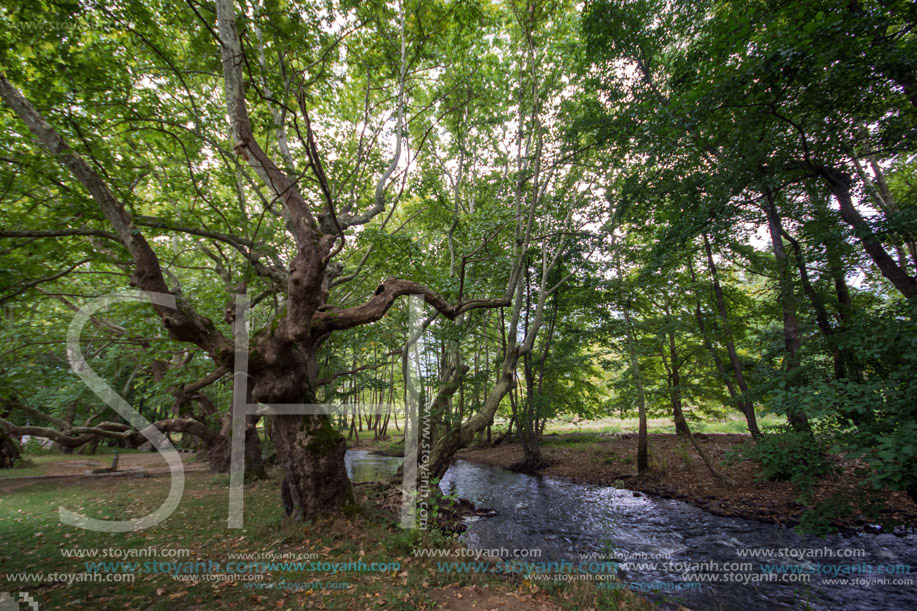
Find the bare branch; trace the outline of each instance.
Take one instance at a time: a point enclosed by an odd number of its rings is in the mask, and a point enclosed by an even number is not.
[[[453,305],[431,289],[417,282],[395,278],[389,278],[379,285],[374,294],[366,303],[356,307],[339,310],[333,309],[316,312],[313,319],[312,333],[316,336],[335,330],[341,330],[363,325],[380,320],[399,297],[407,295],[421,295],[427,303],[449,319],[453,320],[462,313],[475,309],[499,307],[509,305],[512,291],[500,298],[471,300]]]

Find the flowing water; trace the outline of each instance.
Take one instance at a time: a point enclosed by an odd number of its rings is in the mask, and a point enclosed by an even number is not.
[[[715,515],[685,503],[609,487],[575,483],[561,478],[522,475],[491,466],[456,460],[440,484],[443,490],[497,512],[494,516],[470,519],[462,540],[471,549],[541,550],[541,558],[524,558],[529,562],[571,562],[589,573],[593,566],[587,563],[605,558],[620,561],[618,578],[663,606],[682,604],[696,610],[857,609],[872,611],[917,609],[917,575],[901,573],[907,568],[917,570],[917,535],[865,534],[825,537],[800,536],[791,530],[771,523]],[[355,451],[347,453],[348,472],[357,482],[387,476],[396,470],[402,459]],[[747,557],[739,554],[763,548],[784,557]],[[767,570],[812,573],[808,584],[799,581],[804,575],[768,574]],[[867,566],[876,571],[880,565],[896,574],[869,573]],[[846,584],[831,583],[834,579],[850,579]],[[892,581],[910,579],[910,585]]]

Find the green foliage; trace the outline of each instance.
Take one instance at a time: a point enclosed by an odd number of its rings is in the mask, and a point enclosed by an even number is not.
[[[833,524],[837,520],[847,517],[853,513],[853,506],[848,498],[835,495],[825,500],[821,501],[801,515],[799,523],[795,528],[798,533],[822,536],[837,533],[837,527]]]
[[[768,435],[746,455],[761,463],[764,477],[791,480],[803,489],[828,470],[827,450],[865,460],[873,489],[917,490],[917,310],[877,267],[878,248],[908,277],[914,277],[917,230],[917,59],[913,2],[853,3],[836,0],[740,3],[726,1],[590,0],[580,7],[571,3],[407,2],[398,5],[347,0],[322,3],[267,2],[238,13],[246,55],[246,99],[257,141],[292,177],[315,218],[328,225],[327,197],[342,215],[361,214],[383,195],[385,212],[338,240],[322,305],[328,317],[366,302],[383,278],[398,277],[422,282],[452,303],[502,296],[520,241],[520,210],[535,199],[529,258],[520,275],[520,323],[511,329],[505,307],[432,322],[415,350],[422,364],[416,384],[425,409],[439,433],[480,412],[500,370],[507,340],[524,337],[544,296],[543,331],[522,358],[512,401],[503,399],[497,416],[525,425],[565,417],[633,416],[640,404],[651,417],[670,419],[676,405],[697,430],[744,431],[739,408],[766,409],[771,420],[801,411],[818,434],[814,439],[786,431]],[[233,150],[211,13],[201,18],[178,0],[112,4],[12,0],[0,10],[1,69],[119,197],[158,258],[170,289],[230,338],[225,308],[240,285],[259,300],[249,313],[254,338],[276,332],[290,313],[285,276],[298,252],[279,202]],[[1,416],[16,425],[46,425],[36,413],[78,424],[118,419],[73,373],[63,340],[76,308],[131,284],[132,258],[85,187],[37,146],[28,129],[5,104],[0,115],[0,196]],[[176,389],[213,371],[214,359],[171,337],[146,303],[114,305],[84,329],[81,345],[93,370],[151,421],[180,410],[203,418],[199,405],[175,405]],[[317,401],[398,402],[408,393],[399,362],[410,319],[408,306],[399,301],[380,322],[319,339]],[[391,162],[392,129],[403,84],[406,144],[387,184],[376,185]],[[431,410],[451,354],[469,368],[453,397]],[[203,391],[214,407],[212,429],[230,405],[231,381],[226,378]],[[835,209],[839,181],[840,175],[864,221],[857,226]],[[320,454],[339,441],[327,426],[316,431],[311,449]],[[328,193],[309,168],[324,167]],[[563,255],[542,279],[553,248]],[[599,441],[545,439],[545,445]],[[268,357],[253,349],[256,366]]]
[[[783,430],[764,434],[757,443],[746,445],[738,451],[742,458],[758,462],[762,466],[758,478],[769,481],[790,481],[804,493],[809,490],[818,478],[828,474],[832,469],[824,450],[814,437],[808,433]]]
[[[27,441],[20,445],[20,452],[24,455],[37,456],[54,454],[53,448],[43,446],[38,440],[33,437]]]

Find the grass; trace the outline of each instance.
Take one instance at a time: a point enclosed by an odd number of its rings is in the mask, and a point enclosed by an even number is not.
[[[551,421],[545,426],[545,434],[592,433],[635,433],[638,429],[638,420],[634,418],[623,419],[615,417],[609,417],[596,420],[588,420],[577,421],[570,419],[559,419]],[[692,431],[704,433],[747,433],[745,418],[738,414],[730,414],[727,418],[714,420],[689,421]],[[648,433],[675,433],[675,427],[670,416],[662,418],[647,418]],[[759,428],[776,426],[786,421],[774,415],[758,415]]]
[[[581,433],[574,433],[554,438],[547,436],[543,437],[542,445],[550,447],[575,447],[594,444],[602,441],[601,437],[601,433],[595,432],[583,432]]]
[[[434,607],[434,589],[452,584],[461,587],[475,585],[493,592],[545,590],[562,608],[649,609],[653,606],[629,593],[618,590],[600,590],[589,581],[560,584],[523,582],[521,577],[439,572],[436,563],[443,560],[413,557],[416,547],[445,548],[458,546],[456,540],[434,531],[408,531],[400,529],[392,518],[370,505],[363,505],[352,516],[307,523],[296,523],[284,517],[278,498],[278,476],[246,485],[243,530],[229,530],[225,527],[228,503],[227,478],[208,473],[188,472],[182,501],[172,517],[152,528],[132,533],[97,533],[59,523],[58,506],[101,519],[123,519],[145,515],[165,499],[171,481],[167,478],[10,482],[0,498],[0,591],[28,591],[43,609],[147,609],[176,611],[184,609],[312,609],[419,609]],[[350,589],[294,592],[277,589],[248,590],[242,582],[207,581],[193,582],[176,581],[169,574],[137,573],[134,583],[40,583],[9,579],[17,573],[85,573],[87,559],[65,558],[61,549],[84,548],[103,550],[152,547],[191,550],[185,561],[219,561],[224,568],[230,553],[269,552],[276,554],[314,553],[323,562],[400,562],[401,571],[332,573],[279,570],[264,574],[264,582],[350,582]],[[144,562],[173,559],[155,556],[130,559],[97,558],[104,561]],[[52,457],[35,457],[39,465]],[[470,589],[464,599],[475,600]]]

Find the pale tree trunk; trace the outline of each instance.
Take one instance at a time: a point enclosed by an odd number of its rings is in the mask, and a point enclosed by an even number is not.
[[[900,206],[893,196],[885,179],[884,172],[873,154],[867,157],[874,176],[871,180],[866,174],[859,159],[854,154],[853,161],[859,175],[876,205],[886,215],[894,214],[900,211]],[[899,262],[899,267],[907,273],[909,265],[917,270],[917,243],[912,232],[905,232],[899,236],[904,245],[895,244],[895,248],[898,254]],[[911,256],[909,262],[907,255]]]
[[[548,284],[550,274],[557,266],[559,257],[566,247],[566,238],[560,237],[553,254],[545,242],[541,250],[541,266],[535,310],[521,343],[517,338],[524,301],[522,275],[526,272],[535,221],[536,210],[543,201],[554,170],[542,172],[542,160],[545,132],[541,117],[542,105],[539,75],[539,62],[531,29],[536,25],[518,12],[519,25],[527,32],[524,67],[520,72],[520,91],[528,92],[531,107],[525,110],[520,103],[518,110],[519,138],[517,142],[516,170],[520,176],[528,176],[528,184],[523,180],[516,180],[514,194],[514,211],[516,226],[513,247],[514,262],[505,297],[514,297],[504,356],[495,384],[486,397],[480,411],[458,426],[449,428],[434,444],[429,463],[431,477],[443,477],[456,452],[471,443],[475,436],[491,424],[502,400],[515,386],[515,374],[519,359],[532,351],[536,337],[542,327],[546,301],[567,278],[569,274],[552,286]],[[572,215],[568,214],[558,227],[566,229],[572,223]]]
[[[242,67],[246,59],[238,34],[233,0],[215,1],[226,104],[235,154],[245,161],[268,188],[270,196],[281,205],[296,247],[288,266],[277,265],[257,250],[257,245],[232,236],[220,237],[251,262],[253,270],[275,284],[286,285],[286,306],[269,325],[255,333],[248,356],[252,401],[268,404],[314,404],[317,375],[316,352],[332,333],[379,321],[401,295],[418,295],[450,321],[471,309],[509,306],[518,275],[511,277],[506,294],[496,299],[473,299],[451,304],[427,287],[416,282],[394,278],[385,279],[363,305],[338,310],[327,303],[332,281],[328,267],[341,265],[330,260],[342,250],[347,229],[364,225],[386,209],[386,187],[399,164],[404,136],[404,88],[406,65],[404,14],[401,10],[401,65],[397,103],[396,145],[391,161],[376,183],[375,198],[366,212],[355,213],[349,205],[337,210],[304,102],[300,109],[305,129],[305,151],[324,209],[317,219],[300,190],[300,176],[293,179],[273,162],[254,136],[248,113]],[[175,308],[157,300],[153,307],[172,340],[198,345],[220,367],[233,370],[235,358],[234,340],[218,331],[212,320],[200,315],[180,293],[171,291],[157,256],[130,213],[98,172],[70,147],[16,88],[0,73],[0,97],[16,113],[43,148],[86,188],[114,230],[104,236],[125,246],[132,260],[131,284],[145,291],[175,297]],[[297,517],[308,518],[332,512],[353,498],[344,467],[344,440],[325,415],[278,415],[271,418],[270,432],[286,472],[283,499]],[[136,438],[130,431],[99,428],[73,427],[71,436],[52,429],[55,439],[79,446],[101,435],[128,440]],[[169,425],[166,431],[184,430],[205,437],[214,436],[205,425],[189,418],[157,423]],[[227,324],[234,322],[233,308],[226,309]],[[524,244],[529,242],[532,218]],[[5,430],[9,424],[0,419]]]
[[[488,394],[480,411],[459,426],[450,429],[438,439],[432,450],[429,465],[429,474],[431,478],[441,478],[447,471],[456,452],[471,443],[476,433],[484,429],[492,420],[502,399],[515,385],[514,377],[516,365],[518,358],[518,346],[508,351],[500,370],[496,383]]]

